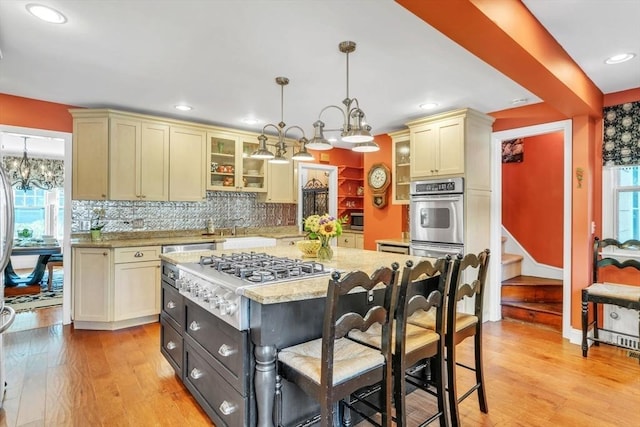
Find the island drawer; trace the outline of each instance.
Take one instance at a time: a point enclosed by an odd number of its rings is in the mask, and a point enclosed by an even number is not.
[[[211,359],[185,340],[184,363],[185,361],[184,383],[217,426],[242,427],[248,425],[249,403],[249,397],[244,397],[236,390],[206,361]]]
[[[192,346],[199,346],[210,355],[212,359],[211,363],[224,378],[243,395],[247,394],[250,371],[249,362],[249,341],[247,332],[238,330],[219,319],[190,300],[185,299],[186,306],[185,340],[193,341]]]
[[[184,321],[185,323],[184,315],[185,311],[184,304],[184,297],[179,293],[180,292],[162,279],[161,294],[162,313],[167,315],[172,323],[172,326],[181,333],[184,329]]]
[[[176,287],[175,281],[179,278],[179,272],[177,266],[166,261],[162,261],[161,266],[161,274],[162,280],[168,283],[174,287]]]
[[[182,379],[183,375],[182,369],[183,363],[183,339],[179,332],[175,330],[167,320],[164,313],[161,316],[161,352],[173,368],[178,376]]]
[[[147,246],[143,247],[134,247],[114,248],[114,263],[124,263],[146,261],[154,261],[159,260],[159,255],[161,252],[161,247],[157,246]]]

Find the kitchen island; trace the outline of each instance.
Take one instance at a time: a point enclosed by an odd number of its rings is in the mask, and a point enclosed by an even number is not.
[[[423,258],[411,256],[337,247],[332,260],[324,263],[326,274],[304,279],[244,286],[234,291],[242,297],[242,303],[232,303],[233,309],[247,316],[246,329],[242,320],[234,333],[224,315],[228,308],[220,309],[222,315],[206,314],[218,310],[208,310],[210,304],[189,296],[182,290],[186,314],[182,331],[165,328],[169,333],[184,332],[184,361],[176,371],[214,422],[226,425],[248,425],[273,426],[273,414],[276,391],[276,356],[278,349],[316,338],[321,336],[325,300],[330,271],[348,272],[359,269],[370,274],[378,268],[397,262],[402,267],[408,259],[417,262]],[[284,425],[295,423],[315,412],[318,405],[292,384],[284,381],[281,391]],[[349,308],[364,312],[372,303],[381,303],[382,293],[357,292],[349,296]],[[255,248],[250,250],[279,257],[300,258],[300,252],[294,247]],[[166,263],[177,265],[197,261],[200,256],[185,254],[162,254],[161,259]],[[214,330],[223,331],[228,340],[232,340],[234,345],[218,340],[214,346],[198,340],[209,340]],[[200,382],[204,378],[215,378],[219,385],[214,387]],[[242,366],[240,371],[233,373],[229,366],[236,362]],[[224,397],[217,397],[218,389],[230,389]],[[215,324],[210,333],[205,334],[202,327]],[[217,256],[230,252],[217,250],[210,253]],[[174,307],[178,296],[174,292],[171,302]],[[174,334],[171,339],[174,347],[179,337]],[[203,360],[210,356],[210,362],[206,365]],[[216,351],[205,352],[207,346]],[[163,283],[163,290],[172,291]],[[223,353],[234,354],[228,359]],[[239,354],[243,349],[249,354]],[[232,418],[242,412],[242,417]],[[206,376],[201,374],[209,368]],[[200,365],[191,365],[192,360]]]

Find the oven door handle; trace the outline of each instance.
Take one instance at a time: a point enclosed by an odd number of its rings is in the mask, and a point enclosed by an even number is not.
[[[462,194],[457,196],[411,196],[411,202],[438,202],[445,201],[458,202],[463,198]]]

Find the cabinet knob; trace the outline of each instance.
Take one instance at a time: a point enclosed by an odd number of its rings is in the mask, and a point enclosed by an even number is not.
[[[218,354],[224,357],[228,357],[238,352],[237,351],[237,350],[230,346],[226,344],[222,344],[224,345],[221,345],[218,351]]]
[[[142,195],[139,197],[143,198],[146,198],[146,195]]]
[[[229,402],[225,400],[220,406],[219,408],[220,412],[224,415],[230,415],[235,412],[238,408],[236,404]]]
[[[193,368],[189,375],[192,379],[196,380],[200,378],[204,375],[199,369],[195,368]]]
[[[107,252],[103,252],[102,254],[103,256],[107,256],[109,254]]]
[[[172,341],[170,341],[166,344],[166,348],[169,350],[174,350],[176,348],[176,344]]]
[[[167,309],[174,309],[176,306],[175,302],[171,301],[169,301],[166,305]]]
[[[201,329],[200,325],[195,321],[192,321],[190,325],[189,324],[189,329],[193,331],[197,331]]]
[[[101,197],[104,199],[106,199],[106,194],[101,194]]]
[[[139,258],[144,256],[144,253],[140,251],[137,251],[134,255],[134,257]]]

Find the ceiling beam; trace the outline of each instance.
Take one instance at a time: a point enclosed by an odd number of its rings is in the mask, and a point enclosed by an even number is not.
[[[603,94],[550,34],[519,0],[395,0],[402,6],[485,62],[530,91],[568,118],[583,115],[595,117],[602,117]]]

